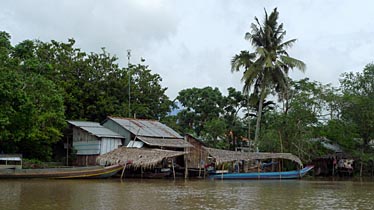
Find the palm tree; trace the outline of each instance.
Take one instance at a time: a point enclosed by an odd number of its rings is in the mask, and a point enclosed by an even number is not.
[[[248,95],[253,87],[253,94],[258,95],[259,97],[255,135],[254,143],[257,143],[259,138],[260,126],[263,104],[264,100],[271,90],[274,90],[278,93],[283,93],[287,91],[289,77],[288,76],[289,69],[297,68],[304,72],[305,68],[305,64],[300,60],[290,57],[286,50],[291,47],[297,40],[293,39],[283,42],[286,32],[283,28],[283,24],[278,24],[278,19],[279,13],[276,7],[269,16],[265,9],[265,18],[262,24],[259,21],[257,17],[255,17],[255,23],[251,23],[251,32],[247,32],[245,35],[245,39],[250,41],[251,45],[255,48],[255,52],[243,51],[233,57],[231,63],[231,71],[236,72],[243,69],[242,83],[244,81],[243,92]]]

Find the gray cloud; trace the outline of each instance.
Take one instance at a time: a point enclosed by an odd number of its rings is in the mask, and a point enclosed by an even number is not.
[[[314,80],[337,85],[340,74],[347,71],[359,71],[368,63],[373,62],[374,46],[374,27],[374,19],[372,13],[373,3],[369,1],[327,1],[323,0],[303,1],[247,1],[243,0],[223,1],[201,1],[145,0],[123,1],[119,0],[99,1],[51,1],[47,0],[27,1],[11,1],[5,0],[0,9],[0,30],[5,30],[12,34],[14,43],[27,39],[55,40],[64,41],[72,37],[77,40],[77,46],[86,51],[99,51],[101,47],[106,47],[109,52],[118,56],[121,64],[125,64],[125,54],[127,49],[132,49],[132,62],[137,63],[141,55],[146,58],[146,62],[154,72],[160,74],[163,79],[162,85],[169,88],[167,94],[173,99],[181,89],[192,87],[217,86],[224,92],[230,86],[241,89],[242,85],[240,81],[241,73],[230,73],[230,61],[233,55],[243,49],[252,50],[248,42],[244,40],[244,35],[256,16],[262,19],[265,7],[269,13],[276,6],[280,12],[280,19],[288,33],[286,39],[297,38],[298,42],[290,51],[291,55],[304,61],[308,65],[305,75],[296,71],[290,74],[294,78],[309,77]]]

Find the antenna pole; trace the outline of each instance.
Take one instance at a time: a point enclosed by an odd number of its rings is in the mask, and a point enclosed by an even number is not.
[[[129,49],[127,50],[128,66],[127,64],[129,76],[128,87],[128,102],[129,118],[131,118],[131,79],[130,64],[131,53],[131,49]]]

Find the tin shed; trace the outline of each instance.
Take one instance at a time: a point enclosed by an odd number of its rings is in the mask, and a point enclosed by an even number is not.
[[[72,129],[73,131],[73,141],[72,143],[73,147],[76,151],[76,157],[77,155],[76,164],[79,165],[96,165],[96,158],[100,155],[107,153],[119,147],[123,144],[124,138],[123,136],[104,127],[98,123],[94,122],[80,121],[67,121]]]

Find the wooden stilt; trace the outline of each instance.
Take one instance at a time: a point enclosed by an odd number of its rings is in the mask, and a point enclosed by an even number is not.
[[[125,163],[125,166],[123,168],[120,179],[122,180],[123,179],[125,170],[127,166],[127,163]]]
[[[186,156],[185,157],[185,179],[189,178],[188,177],[188,160]]]
[[[175,181],[175,173],[174,162],[172,158],[172,163],[173,177]]]
[[[201,176],[201,167],[199,162],[198,166],[199,170],[198,175],[199,179]]]
[[[224,164],[222,164],[222,169],[221,176],[221,180],[223,180],[223,174],[224,168]]]

